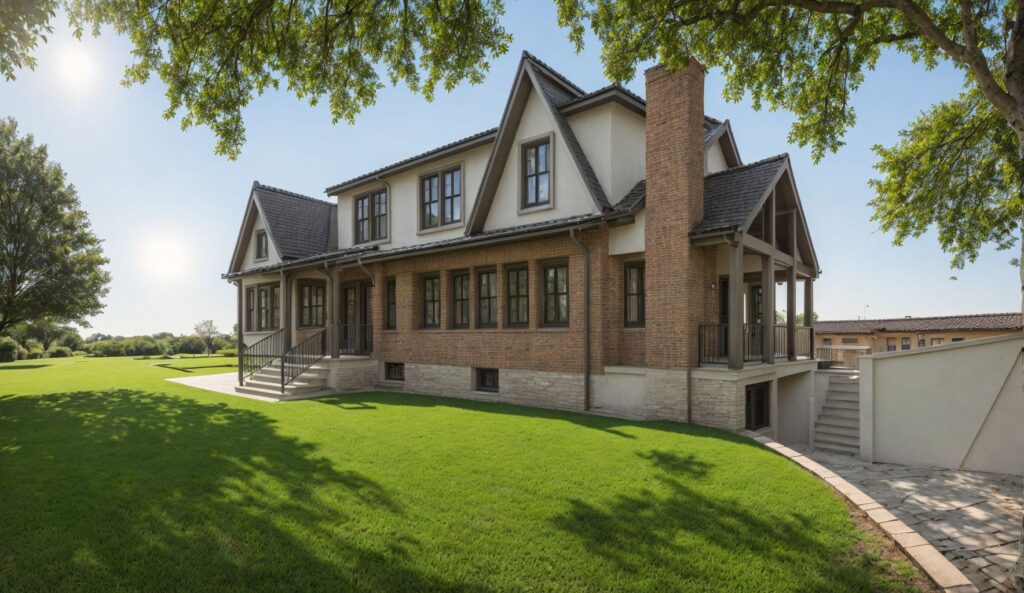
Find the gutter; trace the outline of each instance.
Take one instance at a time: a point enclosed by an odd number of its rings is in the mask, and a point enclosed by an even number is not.
[[[591,407],[590,330],[591,326],[590,317],[591,302],[590,269],[590,251],[579,239],[577,235],[577,228],[571,228],[569,232],[570,239],[574,242],[583,255],[584,261],[584,326],[583,349],[584,383],[584,411],[589,411]]]

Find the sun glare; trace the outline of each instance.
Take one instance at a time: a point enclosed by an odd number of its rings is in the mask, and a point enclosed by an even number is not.
[[[84,44],[76,41],[62,48],[58,56],[58,73],[62,82],[74,90],[82,91],[88,88],[96,78],[96,65],[94,57]]]
[[[185,278],[189,269],[191,256],[187,241],[175,236],[157,236],[144,237],[140,242],[139,257],[139,263],[146,277],[151,281],[158,284],[166,284],[180,281]]]

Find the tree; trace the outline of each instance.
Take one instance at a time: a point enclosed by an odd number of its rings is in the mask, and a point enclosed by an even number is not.
[[[37,340],[41,344],[44,351],[48,351],[51,345],[67,332],[68,328],[60,325],[48,318],[42,318],[34,321],[26,325],[26,337]]]
[[[207,356],[213,351],[214,339],[218,335],[218,331],[213,321],[211,320],[202,320],[194,326],[194,331],[203,341],[205,345]]]
[[[132,40],[134,63],[125,69],[124,80],[127,84],[145,83],[155,74],[167,85],[168,106],[164,117],[173,118],[181,112],[181,127],[209,126],[217,136],[216,152],[235,159],[246,137],[241,113],[255,95],[282,85],[312,105],[326,99],[333,122],[353,117],[375,102],[383,74],[393,86],[401,82],[430,99],[439,85],[448,90],[465,80],[481,82],[489,67],[489,60],[507,52],[511,38],[498,23],[504,11],[501,0],[383,0],[375,2],[356,0],[226,0],[215,2],[170,2],[158,0],[39,0],[0,4],[0,20],[10,34],[0,35],[0,72],[11,80],[19,68],[35,66],[32,53],[38,40],[51,31],[56,10],[66,11],[78,36],[88,27],[96,35],[105,24]]]
[[[92,233],[86,213],[82,210],[74,187],[68,183],[60,166],[48,161],[46,146],[36,146],[31,135],[19,137],[14,119],[0,119],[0,333],[21,322],[36,322],[45,318],[87,326],[84,317],[99,313],[103,307],[101,300],[107,293],[111,275],[101,267],[109,261],[103,256],[100,240]]]
[[[177,352],[187,354],[198,354],[204,352],[206,348],[206,343],[203,338],[197,335],[190,336],[183,336],[177,340],[176,347]]]

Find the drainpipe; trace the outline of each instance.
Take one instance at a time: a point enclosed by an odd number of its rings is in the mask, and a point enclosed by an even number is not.
[[[583,350],[584,380],[584,411],[590,411],[591,405],[590,335],[591,292],[590,281],[590,253],[587,247],[577,238],[576,229],[572,228],[570,232],[570,237],[582,253],[584,261],[584,327]]]

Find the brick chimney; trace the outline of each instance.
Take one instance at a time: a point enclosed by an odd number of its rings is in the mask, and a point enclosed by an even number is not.
[[[646,212],[645,218],[646,302],[645,361],[648,368],[681,369],[697,367],[698,324],[717,322],[718,305],[713,286],[717,280],[715,249],[692,247],[688,234],[703,217],[703,175],[704,161],[703,118],[704,68],[692,59],[689,65],[674,72],[661,65],[646,71]]]

